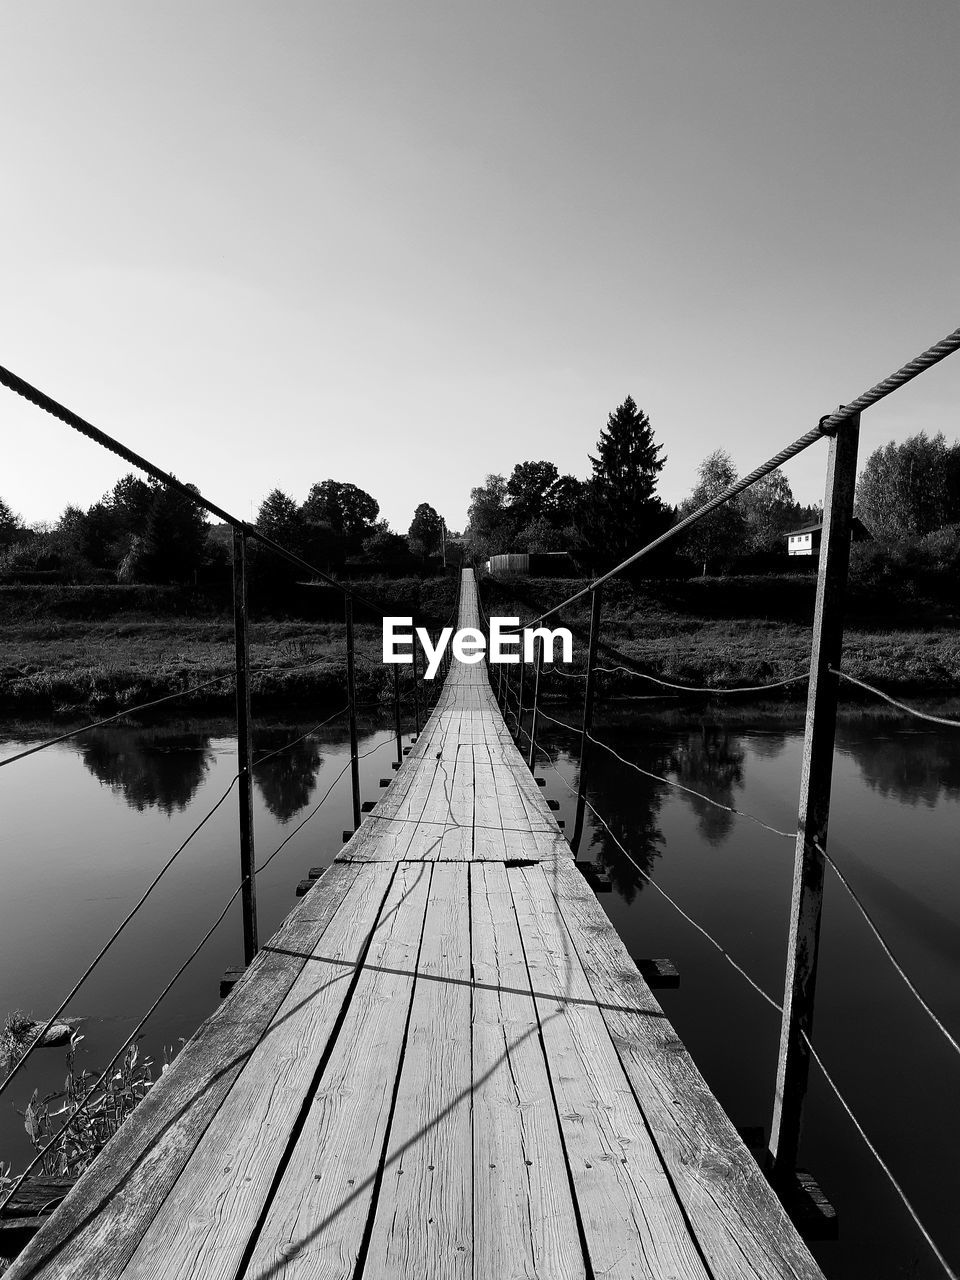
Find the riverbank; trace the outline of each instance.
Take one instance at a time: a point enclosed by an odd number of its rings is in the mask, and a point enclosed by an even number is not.
[[[138,598],[136,611],[120,610],[105,618],[71,601],[67,610],[60,592],[56,611],[43,607],[42,595],[6,614],[0,628],[0,711],[8,715],[65,716],[115,711],[178,693],[177,708],[192,712],[230,711],[233,704],[233,629],[230,617],[145,610],[149,602]],[[610,592],[605,608],[600,654],[602,698],[656,697],[668,704],[673,692],[642,675],[670,683],[711,688],[766,685],[803,675],[809,667],[811,584],[773,583],[711,591],[699,581],[676,590],[669,583],[655,590]],[[893,630],[867,611],[854,612],[848,622],[844,652],[844,671],[892,694],[939,701],[960,695],[960,629],[952,615],[916,613]],[[346,700],[345,630],[340,620],[292,618],[251,623],[252,697],[258,710],[337,707]],[[528,579],[484,584],[487,612],[527,619],[580,587],[579,582]],[[376,705],[393,699],[393,671],[381,662],[381,629],[378,623],[362,622],[357,625],[357,700]],[[569,676],[583,670],[589,624],[586,599],[548,625],[568,625],[574,633],[574,662],[566,675],[545,671],[540,690],[546,701],[575,701],[577,685]],[[806,684],[800,680],[770,692],[773,706],[803,705]],[[430,613],[442,619],[441,587],[453,600],[452,582],[429,584],[437,596]],[[843,697],[854,706],[863,700],[858,690],[847,684]],[[410,667],[399,668],[405,693],[412,693]]]
[[[177,707],[207,713],[233,706],[234,634],[230,604],[207,593],[160,587],[55,587],[0,588],[0,711],[20,715],[70,715],[77,712],[110,712],[178,694]],[[250,625],[251,687],[254,703],[261,708],[295,708],[304,701],[318,707],[342,705],[346,697],[346,640],[341,593],[304,588],[290,594],[291,617],[255,618]],[[454,576],[436,578],[381,580],[352,584],[378,602],[383,609],[400,616],[415,615],[438,627],[447,619],[456,601],[458,582]],[[358,700],[375,703],[393,697],[393,673],[381,662],[381,626],[358,605],[356,616],[357,690]],[[410,669],[402,668],[401,677],[409,693]]]
[[[770,578],[647,583],[637,590],[619,581],[609,584],[604,604],[599,653],[603,688],[608,696],[645,696],[671,693],[643,675],[679,685],[723,688],[768,685],[805,674],[809,666],[814,583],[809,579]],[[843,663],[844,671],[892,694],[939,698],[960,696],[960,623],[950,608],[893,611],[853,600],[847,614]],[[498,581],[486,579],[482,588],[487,612],[526,619],[537,616],[583,586],[577,580],[521,579]],[[544,625],[569,627],[574,636],[574,670],[582,670],[589,636],[589,597],[583,598]],[[804,681],[777,689],[775,702],[804,701]],[[844,690],[845,700],[856,705],[860,693],[849,684]],[[555,690],[564,677],[554,675],[546,679],[546,691]]]

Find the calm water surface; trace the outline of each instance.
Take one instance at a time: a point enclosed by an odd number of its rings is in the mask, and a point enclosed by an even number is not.
[[[0,1018],[15,1007],[45,1017],[169,855],[226,789],[236,770],[235,746],[225,721],[153,728],[106,728],[0,771],[3,891],[0,900]],[[926,732],[885,720],[856,719],[839,730],[830,848],[902,962],[953,1033],[960,1036],[960,882],[956,867],[960,826],[960,732]],[[956,1153],[960,1145],[960,1063],[925,1019],[828,869],[814,1043],[851,1105],[954,1265],[960,1264],[960,1217],[956,1209]],[[598,754],[592,769],[590,798],[643,870],[708,930],[777,999],[781,998],[793,842]],[[579,856],[592,856],[609,870],[615,892],[600,899],[633,955],[671,957],[683,973],[680,991],[660,993],[665,1010],[736,1125],[769,1127],[779,1019],[718,954],[648,883],[590,814]],[[210,925],[237,884],[236,801],[232,795],[193,841],[76,999],[71,1011],[84,1017],[83,1065],[100,1070]],[[802,732],[800,724],[709,720],[641,723],[635,715],[629,725],[611,718],[598,730],[624,757],[786,831],[795,825]],[[813,1247],[830,1277],[931,1277],[942,1274],[892,1191],[814,1067],[801,1157],[841,1213],[841,1243]],[[257,860],[263,860],[310,812],[348,757],[343,731],[332,726],[259,767],[256,797]],[[309,866],[331,862],[351,821],[348,775],[258,880],[261,936],[268,937],[295,903],[294,888]],[[153,1054],[189,1035],[216,1005],[222,971],[241,960],[240,921],[236,905],[150,1022],[143,1047]],[[35,1087],[50,1092],[63,1084],[63,1051],[44,1050],[0,1102],[0,1158],[21,1167],[31,1152],[18,1115]],[[544,738],[558,765],[539,769],[572,832],[576,744],[559,730]],[[363,795],[374,797],[395,750],[390,728],[370,721],[361,736]],[[271,751],[310,727],[288,722],[258,729],[256,751]],[[31,739],[8,728],[0,756]]]

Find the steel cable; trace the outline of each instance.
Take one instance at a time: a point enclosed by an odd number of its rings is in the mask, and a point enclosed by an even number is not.
[[[226,800],[239,779],[239,773],[234,776],[226,790],[164,864],[134,906],[116,928],[113,933],[30,1044],[0,1083],[0,1096],[4,1092],[42,1040],[45,1035],[87,979],[146,901],[157,885],[178,857]]]
[[[923,712],[899,701],[883,691],[843,671],[832,667],[828,669],[835,675],[871,693],[904,712],[922,720],[946,726],[960,728],[960,721]]]
[[[869,1137],[806,1034],[801,1030],[800,1034],[825,1081],[875,1160],[948,1277],[953,1280],[958,1278],[922,1221],[903,1188]],[[783,1006],[772,998],[725,949],[719,941],[685,911],[633,858],[609,825],[590,802],[585,799],[585,805],[603,826],[618,847],[631,864],[660,895],[719,952],[722,957],[745,979],[750,986],[771,1007],[782,1016]],[[547,750],[538,745],[537,749],[546,757],[551,767],[571,793],[576,796],[576,791],[559,770]]]
[[[758,685],[734,687],[714,686],[690,686],[670,682],[644,672],[639,672],[623,666],[609,667],[594,667],[595,672],[610,674],[620,671],[632,676],[650,681],[662,687],[685,692],[717,694],[736,694],[761,692],[786,686],[808,680],[810,676],[807,672],[773,682]]]
[[[960,1044],[947,1028],[923,996],[898,960],[865,906],[845,877],[834,859],[818,841],[812,841],[814,846],[830,867],[858,910],[893,967],[922,1008],[955,1052],[960,1056]]]
[[[528,628],[537,625],[620,574],[645,556],[657,549],[822,438],[834,434],[841,424],[880,400],[960,348],[960,327],[857,398],[821,419],[818,425],[781,450],[771,458],[740,479],[614,567],[559,603],[523,625]]]
[[[233,673],[225,673],[198,685],[162,697],[152,701],[127,708],[102,720],[88,724],[60,735],[0,760],[0,767],[9,764],[52,746],[113,722],[126,716],[132,715],[175,699],[200,691],[224,680],[234,678]]]
[[[214,923],[164,988],[107,1066],[61,1128],[39,1152],[17,1179],[0,1205],[0,1214],[23,1184],[27,1177],[42,1160],[49,1149],[64,1136],[73,1120],[83,1111],[97,1091],[103,1084],[121,1056],[141,1031],[167,994],[215,931],[242,890],[246,882],[245,878],[237,887],[225,905]]]
[[[748,812],[718,801],[679,782],[647,770],[620,755],[613,747],[595,737],[587,730],[585,737],[595,745],[605,750],[624,765],[644,776],[679,790],[724,811],[748,819],[771,833],[787,839],[796,840],[798,831],[788,832],[774,827]],[[583,731],[567,723],[549,715],[538,708],[538,714],[555,724],[579,735]]]

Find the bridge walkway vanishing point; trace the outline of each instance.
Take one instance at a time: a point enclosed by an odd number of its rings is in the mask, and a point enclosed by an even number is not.
[[[814,1278],[822,1274],[657,1004],[580,873],[496,706],[484,666],[454,663],[436,708],[380,803],[83,1177],[8,1273],[8,1280],[55,1277],[264,1280],[273,1277],[477,1277]],[[464,572],[459,625],[477,625],[477,596],[472,571]]]

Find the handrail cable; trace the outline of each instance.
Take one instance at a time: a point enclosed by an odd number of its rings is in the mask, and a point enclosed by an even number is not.
[[[27,1178],[40,1162],[52,1145],[60,1140],[68,1130],[73,1119],[83,1111],[94,1095],[103,1084],[121,1056],[141,1031],[167,994],[215,931],[242,890],[246,882],[245,876],[224,906],[214,923],[163,989],[124,1043],[61,1128],[40,1151],[19,1176],[0,1204],[0,1215]]]
[[[382,617],[386,616],[378,606],[294,552],[284,547],[252,524],[237,517],[211,501],[193,487],[161,469],[142,456],[87,421],[4,367],[0,365],[0,383],[23,398],[163,484],[174,489],[190,501],[291,563],[307,571]]]
[[[834,859],[820,843],[814,840],[813,845],[831,868],[839,881],[855,905],[888,959],[907,987],[931,1020],[956,1053],[960,1055],[960,1044],[947,1028],[923,996],[898,960],[865,906],[856,892],[849,883]]]
[[[832,413],[824,416],[816,426],[758,467],[622,561],[613,568],[523,626],[528,627],[537,625],[620,574],[639,560],[667,542],[822,438],[834,434],[841,424],[871,406],[960,348],[960,327],[849,403],[844,404]]]
[[[793,840],[797,839],[798,831],[787,832],[772,826],[749,812],[716,800],[677,781],[647,770],[622,756],[609,744],[595,737],[588,731],[585,737],[595,745],[605,750],[620,762],[644,776],[684,792],[715,807],[735,815],[746,818],[768,831],[781,837]],[[538,708],[538,714],[557,725],[579,735],[583,731],[550,715]]]
[[[121,711],[102,720],[84,725],[10,756],[0,759],[0,768],[30,755],[94,729],[104,726],[124,717],[200,691],[224,680],[234,678],[234,672],[222,674],[198,685],[187,688],[148,702],[125,708]]]
[[[160,869],[132,909],[116,928],[111,936],[28,1046],[0,1084],[1,1095],[37,1047],[87,979],[146,901],[176,859],[226,800],[239,779],[238,773],[221,796]],[[255,874],[259,874],[287,842],[317,811],[335,785],[350,766],[349,758],[320,801],[304,821],[256,870]],[[344,713],[345,707],[299,738],[254,761],[253,767],[296,744],[311,733]],[[393,739],[386,739],[357,758],[364,759]]]
[[[828,669],[835,675],[873,694],[897,708],[919,719],[951,727],[960,727],[960,721],[948,718],[936,716],[919,710],[895,699],[883,691],[841,670],[832,667]]]
[[[722,686],[692,686],[669,682],[658,677],[622,666],[609,668],[597,666],[593,668],[594,672],[609,674],[621,671],[635,677],[644,679],[666,688],[694,693],[724,694],[739,694],[766,691],[809,680],[809,672],[804,672],[794,676],[768,683],[749,686],[728,687]]]
[[[804,672],[794,676],[773,682],[749,686],[730,687],[720,686],[693,686],[670,682],[654,675],[621,665],[613,667],[594,666],[594,673],[612,674],[622,672],[634,677],[644,679],[663,687],[684,692],[718,694],[737,694],[765,691],[808,680],[810,673]],[[555,663],[550,663],[550,670],[544,669],[544,674],[558,675],[564,678],[582,680],[587,678],[587,672],[567,672],[560,669]]]
[[[280,844],[255,870],[255,874],[259,875],[266,868],[285,846],[313,817],[331,793],[337,783],[351,765],[351,759],[349,758],[334,778],[320,800],[306,817],[282,840]],[[357,759],[361,760],[373,754],[384,746],[392,743],[394,738],[388,737],[369,750],[358,755]]]
[[[225,801],[240,778],[239,773],[234,776],[226,790],[163,865],[131,910],[115,929],[110,937],[23,1053],[0,1084],[0,1096],[4,1092],[42,1040],[45,1035],[123,931],[140,909],[173,863]]]
[[[918,1002],[954,1050],[960,1056],[960,1044],[947,1028],[926,1000],[902,966],[856,892],[849,883],[834,859],[819,842],[813,841],[814,846],[830,866],[859,911],[889,960]],[[725,805],[681,784],[651,773],[622,757],[607,744],[601,742],[588,733],[588,739],[598,745],[604,747],[621,762],[649,777],[666,783],[727,811],[748,818],[776,834],[795,839],[799,832],[787,833],[772,827],[747,812]],[[542,712],[545,718],[575,733],[581,732],[572,726]],[[529,733],[523,728],[523,733],[529,738]]]
[[[900,1184],[857,1118],[804,1030],[800,1029],[799,1033],[825,1081],[898,1196],[949,1280],[958,1280],[957,1274],[953,1269],[921,1220]]]
[[[849,1118],[949,1279],[959,1279],[920,1218],[912,1203],[890,1168],[868,1136],[805,1032],[801,1030],[801,1035],[824,1080]],[[689,915],[634,859],[609,825],[589,801],[585,799],[585,804],[604,827],[626,858],[653,888],[689,923],[695,928],[774,1010],[782,1015],[782,1005],[775,1000],[734,960],[713,935]],[[559,770],[549,752],[537,743],[537,748],[547,759],[554,771],[571,793],[576,795],[576,791]]]
[[[252,761],[252,767],[255,768],[266,761],[288,750],[297,745],[305,739],[345,713],[349,710],[349,703],[320,723],[312,727],[295,739],[259,757]]]

